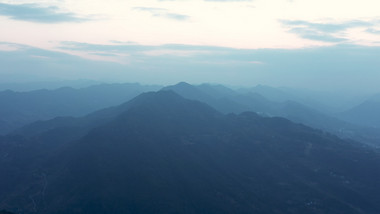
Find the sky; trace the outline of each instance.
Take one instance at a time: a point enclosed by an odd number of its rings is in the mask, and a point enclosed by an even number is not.
[[[189,0],[109,0],[105,1],[97,0],[0,0],[0,83],[15,82],[86,79],[111,82],[140,82],[146,84],[173,84],[180,81],[185,81],[196,84],[206,82],[232,85],[253,86],[257,84],[327,90],[348,90],[380,92],[380,1],[376,0]]]

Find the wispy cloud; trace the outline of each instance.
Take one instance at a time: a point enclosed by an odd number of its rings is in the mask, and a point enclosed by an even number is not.
[[[5,16],[11,19],[31,22],[44,23],[51,23],[74,22],[79,22],[88,21],[89,19],[80,17],[73,13],[65,12],[61,12],[58,7],[51,6],[49,7],[42,7],[37,4],[12,4],[0,3],[0,16]]]
[[[20,44],[11,43],[7,42],[0,42],[0,51],[15,51],[20,50],[24,48],[25,48],[25,46]]]
[[[205,0],[203,1],[214,2],[249,2],[253,0]]]
[[[202,1],[213,2],[250,2],[254,0],[204,0]],[[157,0],[160,1],[190,1],[188,0]]]
[[[183,45],[171,44],[154,46],[134,44],[135,43],[123,43],[121,42],[110,45],[106,45],[83,43],[67,41],[60,43],[59,49],[69,51],[79,51],[86,52],[90,54],[113,56],[118,56],[122,54],[130,56],[155,56],[170,55],[180,57],[191,57],[195,55],[210,54],[214,54],[222,49],[218,50],[218,48],[209,49],[205,49],[205,46],[199,46]]]
[[[340,42],[348,40],[343,37],[341,33],[347,30],[352,28],[363,27],[369,27],[374,25],[374,23],[369,21],[355,20],[339,23],[324,23],[310,22],[302,20],[279,20],[283,25],[289,28],[289,32],[293,33],[303,38],[313,40],[327,42]]]
[[[165,13],[167,14],[159,15],[157,16],[162,16],[166,18],[178,20],[185,20],[189,19],[189,16],[180,14],[172,13]]]
[[[376,34],[380,35],[380,30],[378,30],[373,28],[369,28],[365,31],[372,34]]]
[[[136,10],[148,12],[153,16],[157,17],[161,17],[169,19],[180,21],[188,20],[191,17],[183,14],[174,13],[166,9],[162,8],[143,7],[135,7],[132,9]]]
[[[157,12],[167,11],[167,9],[161,8],[145,7],[135,7],[132,9],[136,10],[145,11],[153,13],[159,13]]]
[[[289,32],[296,34],[301,37],[307,39],[319,41],[330,42],[339,42],[346,41],[347,39],[331,35],[331,34],[319,31],[312,30],[305,28],[299,27],[295,27],[297,28],[292,28]]]
[[[360,20],[354,20],[346,22],[340,23],[319,23],[311,22],[300,20],[282,20],[281,22],[286,25],[291,26],[303,26],[308,28],[311,29],[326,33],[332,33],[341,31],[345,30],[349,28],[360,27],[366,27],[374,25],[372,24],[374,23]]]

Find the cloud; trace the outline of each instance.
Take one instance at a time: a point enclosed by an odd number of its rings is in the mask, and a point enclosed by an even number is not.
[[[322,23],[310,22],[302,20],[279,20],[283,25],[289,28],[289,32],[296,34],[302,38],[319,41],[328,42],[340,42],[348,40],[344,38],[341,33],[347,30],[352,28],[363,27],[369,27],[374,25],[374,22],[365,21],[359,20],[354,20],[346,22],[338,23]]]
[[[37,4],[10,4],[0,3],[0,16],[5,16],[15,20],[19,20],[31,22],[44,23],[52,23],[75,22],[79,22],[88,21],[89,19],[79,17],[73,13],[64,12],[60,12],[58,7],[51,6],[49,7],[42,7]]]
[[[202,46],[197,46],[174,44],[161,45],[155,46],[145,45],[141,45],[134,43],[125,43],[121,42],[115,43],[113,41],[111,45],[92,44],[67,41],[60,43],[59,49],[65,51],[83,52],[92,55],[109,56],[113,56],[117,57],[122,55],[130,57],[131,56],[140,59],[146,57],[160,56],[185,57],[191,57],[208,54],[214,54],[223,52],[223,48]]]
[[[372,22],[368,22],[359,20],[354,20],[346,22],[340,23],[316,23],[300,20],[281,20],[282,24],[289,26],[303,26],[308,28],[311,29],[326,33],[333,33],[345,30],[349,28],[360,27],[366,27],[371,26],[374,24]]]
[[[166,9],[162,8],[143,7],[135,7],[132,9],[136,10],[148,12],[153,16],[156,17],[161,17],[174,20],[180,21],[184,21],[189,19],[191,17],[186,15],[175,13],[173,13]]]
[[[136,44],[125,44],[120,42],[119,44],[117,43],[112,44],[114,45],[93,44],[77,42],[69,41],[63,41],[65,42],[61,42],[59,47],[58,48],[62,50],[83,51],[102,51],[110,53],[129,52],[143,51],[150,50],[152,46],[144,46]]]
[[[113,52],[128,51],[139,52],[137,51],[159,50],[163,49],[180,50],[190,50],[194,51],[207,49],[208,50],[220,51],[231,50],[231,48],[218,47],[214,46],[198,46],[194,45],[174,44],[156,45],[158,46],[148,45],[141,45],[137,43],[128,42],[124,42],[118,41],[116,44],[114,41],[110,41],[114,44],[110,45],[102,44],[95,44],[85,43],[70,41],[65,41],[60,43],[59,49],[72,50],[98,51],[109,51]]]
[[[190,18],[189,16],[180,14],[172,13],[166,13],[165,14],[161,14],[157,15],[160,16],[171,19],[180,20],[186,20]]]
[[[167,9],[161,8],[145,7],[134,7],[133,9],[137,10],[150,12],[153,13],[161,12],[163,11],[167,11]]]
[[[378,30],[373,28],[369,28],[365,31],[372,34],[376,34],[380,35],[380,30]]]
[[[214,2],[249,2],[253,0],[205,0],[203,1]]]
[[[211,2],[250,2],[254,0],[204,0],[202,1]],[[188,1],[186,0],[157,0],[160,1]]]
[[[312,30],[305,28],[300,27],[298,28],[292,28],[289,32],[296,34],[303,38],[312,40],[328,42],[339,42],[346,41],[347,39],[334,36],[333,36],[330,34],[318,31]]]
[[[12,43],[6,42],[1,42],[0,40],[0,51],[16,51],[20,50],[24,48],[26,48],[26,46],[19,44]]]

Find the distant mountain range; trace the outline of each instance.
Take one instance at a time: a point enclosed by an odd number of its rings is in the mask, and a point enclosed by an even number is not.
[[[380,154],[378,150],[355,142],[342,140],[334,136],[279,117],[264,117],[252,112],[223,114],[202,102],[186,99],[168,89],[157,92],[144,93],[121,105],[98,111],[84,117],[57,118],[52,120],[32,124],[9,135],[0,137],[0,208],[20,213],[62,214],[89,213],[211,213],[367,213],[371,214],[380,213]]]
[[[39,120],[45,120],[60,116],[82,116],[91,112],[107,107],[120,104],[146,91],[154,91],[161,88],[157,86],[145,86],[138,84],[103,84],[79,89],[67,88],[69,87],[52,90],[38,90],[27,92],[16,92],[8,90],[0,92],[0,134],[5,134],[15,129],[32,122]]]
[[[264,85],[259,85],[249,88],[243,88],[238,90],[239,92],[244,93],[257,93],[263,96],[270,101],[279,102],[293,101],[314,109],[325,114],[331,114],[344,111],[362,102],[370,96],[371,94],[356,92],[349,92],[351,93],[343,92],[325,91],[324,92],[322,88],[321,91],[317,91],[305,89],[290,88],[284,87],[272,87]]]
[[[316,109],[323,109],[323,104],[316,101],[308,100],[296,95],[302,93],[295,90],[274,88],[260,85],[253,88],[234,90],[221,85],[204,84],[195,86],[183,82],[175,85],[165,87],[161,90],[172,90],[186,98],[203,102],[224,113],[240,113],[246,111],[253,111],[264,116],[280,116],[316,128],[333,133],[341,137],[354,139],[372,145],[379,145],[380,140],[379,115],[375,97],[356,107],[343,113],[333,114],[324,113]],[[25,92],[4,91],[0,93],[0,134],[7,134],[20,127],[36,121],[68,116],[77,117],[107,107],[120,104],[131,99],[143,92],[160,90],[161,86],[144,86],[137,84],[102,84],[78,89],[68,88],[62,88],[54,90],[40,90]],[[316,108],[310,107],[313,102]]]
[[[339,117],[349,122],[366,126],[380,128],[380,94],[374,96],[360,104],[340,114]]]
[[[95,85],[97,85],[106,84],[103,82],[83,79],[79,79],[77,80],[72,80],[50,81],[44,81],[20,82],[8,83],[0,82],[0,91],[9,90],[20,92],[26,92],[43,89],[52,90],[58,89],[64,87],[69,87],[77,89],[88,87]]]
[[[223,113],[241,113],[247,111],[253,111],[263,116],[278,116],[335,134],[341,137],[352,139],[376,146],[380,145],[380,119],[377,104],[376,97],[350,110],[336,114],[330,114],[319,110],[324,108],[324,104],[305,97],[309,92],[302,93],[296,90],[275,88],[260,85],[253,88],[234,90],[221,85],[212,85],[208,84],[192,85],[183,82],[178,84],[162,88],[162,90],[172,90],[188,99],[204,102]],[[7,134],[21,127],[36,121],[69,116],[73,117],[82,116],[97,110],[122,103],[129,100],[143,92],[160,90],[161,86],[145,86],[137,84],[102,84],[78,89],[68,88],[61,88],[54,90],[40,90],[25,92],[4,91],[0,93],[0,134]],[[56,120],[67,120],[62,118]]]
[[[296,101],[288,100],[279,92],[274,89],[267,89],[270,87],[259,87],[260,91],[273,97],[276,94],[284,98],[286,101],[280,102],[271,101],[260,94],[248,91],[239,93],[220,85],[215,86],[206,84],[195,86],[183,82],[176,85],[166,87],[160,90],[172,90],[184,97],[188,99],[197,100],[206,103],[221,112],[226,113],[241,113],[247,111],[252,111],[264,116],[277,116],[286,118],[295,122],[300,123],[335,134],[341,137],[353,139],[372,145],[380,145],[380,128],[372,127],[366,127],[362,124],[351,123],[323,113]],[[374,121],[380,121],[380,117],[374,117]],[[369,114],[376,111],[374,108]]]

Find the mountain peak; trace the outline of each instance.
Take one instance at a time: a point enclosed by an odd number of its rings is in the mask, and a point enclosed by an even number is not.
[[[186,99],[171,90],[163,90],[156,92],[150,92],[144,93],[138,96],[129,102],[128,101],[129,109],[124,113],[131,115],[140,112],[138,113],[144,112],[144,114],[157,114],[166,117],[170,115],[177,115],[177,116],[190,114],[194,116],[197,115],[209,116],[219,114],[218,112],[208,105],[198,101]]]
[[[159,90],[161,91],[153,92],[149,92],[143,93],[140,95],[131,100],[131,102],[142,101],[146,101],[159,100],[159,99],[167,101],[177,99],[185,99],[173,91],[171,90]]]
[[[176,86],[192,86],[192,85],[186,82],[183,81],[178,83],[177,82]]]
[[[180,83],[162,88],[161,91],[171,90],[178,94],[187,99],[196,100],[203,101],[201,102],[206,102],[212,98],[211,96],[205,93],[198,88],[192,85],[185,82],[180,82]]]
[[[188,83],[184,82],[180,82],[174,85],[167,86],[161,89],[161,91],[170,90],[175,90],[173,91],[179,90],[183,91],[184,90],[196,90],[196,87]]]

